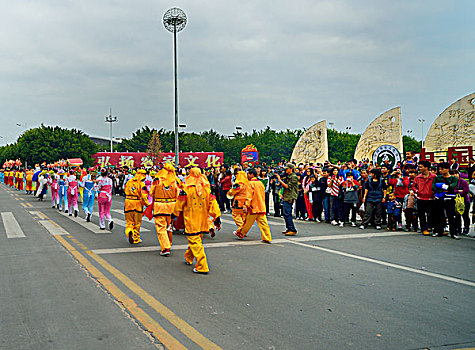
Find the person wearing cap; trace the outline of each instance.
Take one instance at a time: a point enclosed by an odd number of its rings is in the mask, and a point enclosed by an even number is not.
[[[67,188],[65,176],[65,171],[60,169],[58,173],[59,177],[58,181],[59,189],[59,210],[62,211],[64,210],[65,213],[68,213],[67,189]]]
[[[238,230],[242,227],[246,218],[246,215],[243,210],[244,206],[246,200],[247,188],[249,181],[246,172],[242,171],[238,171],[237,173],[235,182],[233,186],[228,192],[227,196],[232,198],[232,217],[236,225]]]
[[[27,194],[29,194],[33,193],[33,180],[32,182],[34,172],[32,171],[34,170],[28,169],[25,176],[25,190]]]
[[[294,225],[292,215],[292,211],[293,203],[297,200],[298,194],[298,178],[294,171],[295,166],[291,163],[287,163],[285,170],[286,177],[282,180],[280,176],[281,175],[277,175],[277,179],[283,188],[283,196],[282,200],[283,206],[283,214],[286,226],[286,230],[282,233],[288,236],[296,235],[297,231]]]
[[[56,169],[50,171],[50,177],[48,178],[48,182],[50,186],[51,190],[52,204],[52,208],[59,208],[59,194],[58,189],[59,191],[58,178]]]
[[[153,215],[155,222],[155,226],[159,243],[161,249],[160,254],[162,256],[169,256],[171,245],[173,240],[173,236],[171,215],[174,209],[179,192],[178,185],[181,181],[176,175],[174,166],[169,163],[166,163],[156,176],[151,186],[150,190],[153,206]]]
[[[140,230],[142,222],[143,210],[143,206],[149,206],[148,195],[145,184],[143,182],[145,178],[146,171],[142,169],[139,169],[134,177],[125,184],[125,188],[124,190],[126,197],[124,205],[124,210],[126,225],[125,233],[130,244],[137,244],[142,242],[140,235]]]
[[[239,239],[243,239],[256,221],[261,232],[261,238],[264,243],[271,243],[272,239],[271,234],[266,215],[265,194],[265,189],[263,184],[257,177],[257,172],[255,168],[250,168],[247,173],[247,177],[249,181],[247,185],[246,194],[243,209],[244,214],[246,214],[245,220],[242,226],[232,233]]]
[[[113,221],[110,212],[112,200],[112,178],[108,177],[108,173],[106,168],[101,168],[100,173],[100,177],[96,181],[96,194],[98,203],[99,217],[99,226],[101,230],[105,230],[105,219],[108,219],[108,224],[109,230],[113,230]]]
[[[190,170],[190,175],[186,177],[183,189],[179,195],[172,214],[172,219],[178,217],[182,211],[183,213],[185,233],[188,243],[188,248],[185,253],[184,257],[186,265],[191,265],[195,259],[196,263],[192,272],[202,274],[207,274],[209,269],[205,252],[202,242],[203,235],[210,232],[209,216],[213,217],[214,225],[219,232],[221,225],[221,211],[214,195],[211,194],[210,185],[206,177],[202,174],[200,169],[195,167]]]
[[[83,195],[82,194],[83,200],[83,204],[82,206],[86,216],[85,218],[87,222],[90,222],[93,210],[94,204],[94,199],[96,195],[94,186],[95,187],[96,174],[94,168],[90,168],[87,174],[83,176],[80,185],[82,189]]]
[[[67,201],[69,206],[68,208],[69,216],[73,216],[73,209],[74,211],[74,216],[77,217],[78,213],[78,184],[75,173],[74,169],[70,169],[69,174],[70,175],[66,178],[67,196]]]

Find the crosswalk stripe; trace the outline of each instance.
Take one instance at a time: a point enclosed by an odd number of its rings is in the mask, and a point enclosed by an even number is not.
[[[60,214],[66,217],[82,226],[90,231],[94,233],[103,233],[103,230],[99,230],[101,229],[96,225],[95,224],[90,222],[86,222],[83,218],[71,216],[68,214],[61,211],[59,211]]]
[[[114,224],[119,226],[126,227],[126,222],[123,220],[115,218],[113,218]],[[140,231],[142,232],[146,232],[150,231],[150,230],[144,227],[141,227]],[[97,217],[99,217],[99,214],[95,212],[92,214]],[[146,219],[144,216],[144,220]]]
[[[23,231],[14,216],[12,212],[2,212],[1,215],[7,238],[21,238],[26,237]]]
[[[39,220],[39,223],[53,235],[67,235],[70,234],[61,227],[52,221],[50,220]]]

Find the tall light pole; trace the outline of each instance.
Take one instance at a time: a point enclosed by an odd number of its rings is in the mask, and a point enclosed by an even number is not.
[[[112,124],[115,122],[117,122],[117,117],[113,117],[111,113],[111,107],[110,110],[110,114],[105,119],[105,121],[110,123],[110,151],[112,154],[113,150],[113,145],[112,128]]]
[[[182,9],[176,8],[172,8],[167,10],[163,17],[163,23],[166,29],[174,34],[174,76],[175,98],[175,166],[179,166],[179,154],[178,117],[178,92],[177,69],[177,49],[176,34],[185,28],[187,21],[186,15]]]
[[[423,127],[425,120],[426,119],[418,119],[418,120],[421,124],[421,143],[423,149],[424,147],[424,125]]]

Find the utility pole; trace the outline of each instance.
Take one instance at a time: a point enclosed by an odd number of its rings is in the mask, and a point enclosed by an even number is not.
[[[105,121],[110,123],[110,151],[112,154],[113,150],[113,145],[112,128],[112,124],[118,120],[117,117],[113,116],[115,117],[112,116],[111,107],[110,110],[110,114],[105,119]]]

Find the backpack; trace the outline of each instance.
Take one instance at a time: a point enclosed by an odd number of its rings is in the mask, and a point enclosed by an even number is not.
[[[455,198],[455,208],[456,212],[460,215],[464,215],[463,214],[465,210],[465,202],[463,198],[460,194],[457,194]]]

